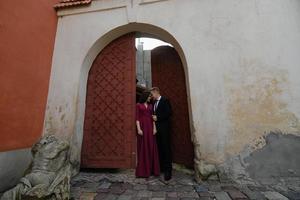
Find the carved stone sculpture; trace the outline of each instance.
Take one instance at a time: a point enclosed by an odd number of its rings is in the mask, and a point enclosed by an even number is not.
[[[28,172],[13,189],[6,191],[0,200],[38,199],[51,199],[62,200],[69,199],[70,189],[71,166],[69,160],[68,152],[69,148],[68,142],[60,140],[53,135],[49,135],[40,139],[40,141],[33,146],[32,149],[33,160],[31,165],[27,171]]]

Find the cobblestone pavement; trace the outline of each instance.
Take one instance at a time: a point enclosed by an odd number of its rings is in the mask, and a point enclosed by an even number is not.
[[[292,184],[285,183],[284,185],[279,184],[273,185],[245,184],[241,185],[228,180],[215,181],[215,180],[203,182],[198,184],[194,181],[193,176],[182,172],[176,171],[173,172],[173,179],[168,182],[164,182],[162,177],[152,177],[148,179],[135,178],[133,170],[125,170],[121,171],[81,172],[72,179],[71,196],[73,200],[77,199],[84,200],[140,200],[146,200],[150,199],[155,200],[186,200],[199,199],[208,200],[212,199],[221,200],[240,200],[249,199],[262,200],[266,199],[273,200],[300,200],[300,182],[295,182],[295,180],[291,180]]]

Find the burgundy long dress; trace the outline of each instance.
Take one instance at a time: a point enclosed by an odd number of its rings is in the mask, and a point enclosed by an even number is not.
[[[156,137],[153,133],[153,121],[152,116],[153,110],[153,106],[149,103],[147,107],[143,104],[138,103],[136,109],[136,120],[140,122],[140,125],[144,135],[137,134],[137,158],[136,177],[142,177],[146,178],[152,175],[159,176],[160,172],[159,166],[159,158],[157,145],[156,141]]]

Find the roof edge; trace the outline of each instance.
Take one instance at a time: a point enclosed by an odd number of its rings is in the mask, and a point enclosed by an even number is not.
[[[56,10],[60,9],[73,7],[87,5],[91,4],[92,0],[61,0],[60,2],[54,5],[54,7]]]

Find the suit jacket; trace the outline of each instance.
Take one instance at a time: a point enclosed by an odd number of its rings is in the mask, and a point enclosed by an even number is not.
[[[170,104],[169,100],[165,97],[161,96],[161,98],[155,111],[154,110],[154,114],[157,116],[157,120],[156,123],[158,126],[164,124],[169,124],[172,113],[171,105]]]

